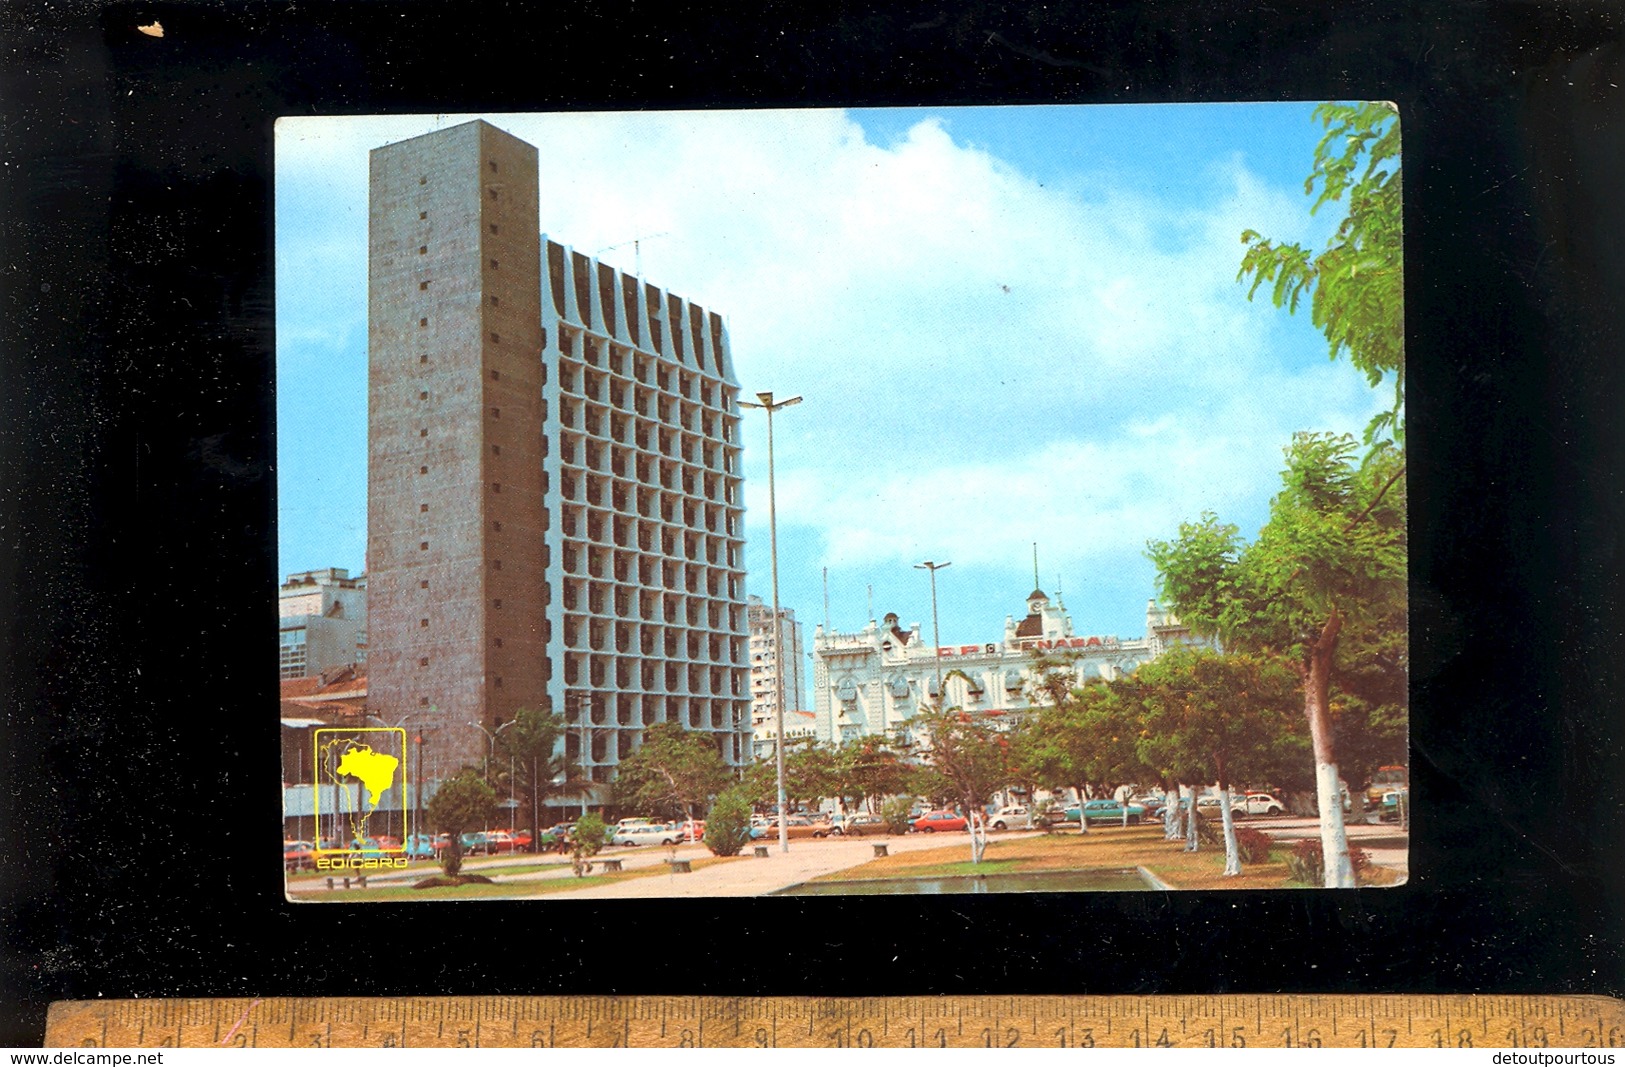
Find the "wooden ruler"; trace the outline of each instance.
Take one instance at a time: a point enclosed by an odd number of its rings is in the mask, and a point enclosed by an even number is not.
[[[45,1041],[48,1047],[550,1047],[1230,1047],[1619,1047],[1625,1044],[1625,1001],[1595,996],[1296,995],[1106,996],[782,997],[751,998],[660,996],[189,999],[61,1002],[51,1005]]]

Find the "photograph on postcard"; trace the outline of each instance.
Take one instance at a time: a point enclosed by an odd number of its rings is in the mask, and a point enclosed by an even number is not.
[[[1391,103],[1290,103],[309,117],[280,118],[275,134],[279,632],[286,894],[294,902],[1332,888],[1403,884],[1409,863],[1407,572],[1400,119]]]

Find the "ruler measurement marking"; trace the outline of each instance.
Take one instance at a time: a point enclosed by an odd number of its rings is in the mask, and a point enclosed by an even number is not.
[[[141,1047],[208,1047],[226,1036],[229,1044],[259,1046],[259,1026],[265,1023],[269,1047],[373,1047],[379,1044],[428,1047],[470,1043],[475,1047],[558,1046],[555,1019],[570,1019],[564,1046],[595,1047],[609,1042],[631,1048],[630,1019],[663,1019],[667,1046],[676,1042],[671,1022],[678,1020],[682,1044],[709,1047],[777,1046],[778,1020],[810,1019],[807,1046],[890,1046],[890,1010],[898,1007],[900,1045],[964,1047],[1116,1045],[1193,1047],[1237,1045],[1244,1030],[1230,1022],[1252,1007],[1260,1033],[1248,1045],[1341,1046],[1344,1022],[1349,1022],[1350,1046],[1521,1048],[1546,1041],[1565,1044],[1568,1018],[1576,1020],[1577,1034],[1605,1046],[1625,1020],[1625,1003],[1602,996],[1434,995],[1093,996],[766,997],[752,998],[688,997],[268,998],[256,1012],[243,998],[58,1003],[45,1039],[50,1046],[135,1044]],[[1144,1028],[1111,1038],[1118,1018]],[[640,1022],[640,1042],[660,1048],[649,1027]],[[518,1022],[549,1020],[546,1033]],[[493,1044],[485,1044],[484,1023],[493,1023]],[[1262,1008],[1270,1007],[1272,1032],[1262,1022]],[[502,1018],[509,1019],[508,1037],[500,1036]],[[945,1034],[949,1015],[956,1022],[954,1034]],[[902,1032],[914,1020],[920,1031]]]

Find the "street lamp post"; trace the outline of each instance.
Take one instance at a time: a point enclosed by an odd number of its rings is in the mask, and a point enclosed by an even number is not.
[[[780,614],[776,530],[776,496],[773,429],[773,415],[775,411],[800,403],[802,399],[799,395],[775,403],[772,391],[758,392],[759,404],[741,400],[741,406],[765,410],[767,419],[770,504],[769,510],[775,663],[775,742],[779,840],[781,852],[788,852],[787,811],[784,763],[784,712],[782,630]]]
[[[943,680],[941,668],[941,657],[940,634],[938,626],[938,609],[935,577],[936,571],[952,564],[948,562],[934,562],[929,560],[915,566],[915,569],[927,569],[930,573],[932,600],[933,634],[936,674],[938,710],[945,706],[945,695],[943,691]]]
[[[501,724],[493,731],[474,721],[469,721],[468,725],[474,726],[487,736],[489,744],[484,776],[488,784],[491,771],[491,763],[494,759],[494,749],[496,738],[505,729],[515,724],[517,720],[513,719]],[[511,794],[512,783],[510,771],[509,789]]]

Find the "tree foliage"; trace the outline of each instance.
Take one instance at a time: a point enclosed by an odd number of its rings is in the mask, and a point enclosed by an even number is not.
[[[496,793],[474,768],[465,768],[443,782],[428,803],[426,813],[431,826],[435,831],[449,834],[449,844],[441,853],[442,867],[448,875],[455,876],[460,872],[462,857],[461,833],[488,824],[496,809]]]
[[[725,789],[717,795],[707,816],[704,843],[713,854],[719,856],[736,856],[750,840],[752,805],[747,793],[740,785]]]
[[[1271,502],[1270,518],[1253,543],[1243,543],[1236,528],[1208,512],[1198,522],[1182,524],[1176,540],[1148,544],[1164,600],[1198,633],[1217,636],[1228,650],[1280,656],[1298,674],[1314,753],[1329,885],[1353,885],[1336,785],[1336,727],[1331,696],[1332,682],[1350,666],[1350,650],[1366,654],[1368,667],[1387,656],[1398,676],[1404,672],[1403,640],[1406,588],[1406,506],[1402,458],[1382,449],[1357,462],[1355,441],[1346,435],[1298,433],[1287,450],[1282,489]]]
[[[1331,360],[1346,355],[1374,387],[1392,375],[1393,405],[1374,419],[1365,434],[1368,444],[1385,432],[1402,444],[1404,433],[1403,273],[1402,258],[1402,187],[1398,111],[1388,103],[1325,103],[1315,108],[1314,117],[1327,131],[1315,150],[1312,170],[1305,183],[1305,195],[1317,195],[1312,212],[1327,204],[1347,201],[1347,214],[1319,256],[1295,243],[1276,242],[1249,228],[1240,237],[1247,248],[1236,280],[1250,278],[1249,299],[1268,284],[1274,305],[1295,313],[1306,294],[1311,299],[1311,321],[1327,338]]]
[[[540,837],[540,809],[548,797],[559,794],[579,793],[588,784],[578,766],[570,763],[556,750],[566,725],[560,715],[528,707],[517,710],[510,724],[501,728],[496,737],[496,749],[509,758],[514,773],[513,789],[524,795],[532,831],[538,841]],[[500,772],[504,769],[500,763],[494,769]]]
[[[644,730],[642,745],[619,765],[614,794],[616,804],[650,810],[663,814],[678,811],[693,819],[697,810],[704,810],[710,798],[727,784],[729,775],[714,745],[701,734],[688,732],[678,723],[661,721]]]

